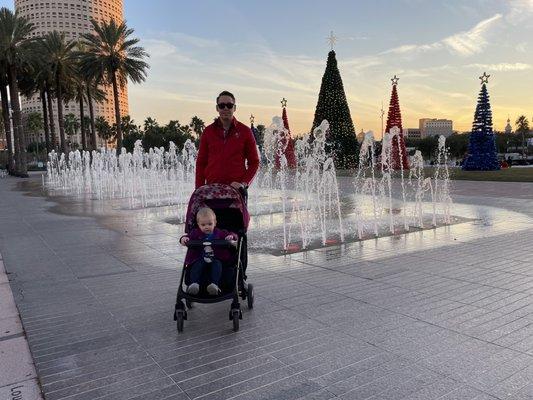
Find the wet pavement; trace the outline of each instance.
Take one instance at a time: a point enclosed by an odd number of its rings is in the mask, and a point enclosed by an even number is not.
[[[189,311],[184,333],[178,335],[172,314],[184,251],[176,243],[182,228],[164,221],[173,217],[172,206],[130,211],[112,202],[76,201],[64,198],[45,198],[40,189],[40,178],[35,177],[26,183],[10,178],[0,179],[0,251],[46,399],[438,399],[533,399],[533,184],[455,181],[452,186],[454,203],[451,214],[466,219],[464,223],[277,257],[257,251],[250,251],[248,274],[257,291],[254,311],[244,308],[240,332],[234,333],[228,317],[229,303],[196,306]]]

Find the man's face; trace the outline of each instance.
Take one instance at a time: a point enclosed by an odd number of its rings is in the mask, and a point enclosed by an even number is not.
[[[224,96],[219,97],[216,108],[218,112],[221,119],[227,121],[232,120],[234,112],[236,108],[234,100],[229,96],[224,95]]]

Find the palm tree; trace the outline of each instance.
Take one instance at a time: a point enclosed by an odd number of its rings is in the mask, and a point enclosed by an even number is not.
[[[57,102],[59,130],[60,135],[61,149],[65,155],[68,151],[65,135],[63,108],[63,102],[65,98],[65,92],[74,74],[74,56],[73,49],[75,45],[75,41],[67,41],[64,33],[54,31],[47,34],[43,39],[43,48],[46,55],[46,59],[50,64],[51,69],[54,80],[54,86]]]
[[[23,65],[22,72],[19,76],[19,90],[22,95],[28,98],[38,94],[41,100],[43,125],[45,136],[45,140],[47,152],[51,151],[55,144],[55,133],[54,124],[49,123],[48,112],[47,95],[52,77],[51,76],[49,65],[44,59],[42,48],[40,41],[33,41],[31,48],[31,55],[29,61]],[[50,125],[52,126],[52,138],[50,132]]]
[[[79,105],[80,113],[80,121],[85,121],[85,110],[84,105],[86,101],[89,105],[89,109],[91,121],[90,124],[81,123],[81,131],[82,147],[84,151],[89,148],[96,149],[96,134],[94,124],[94,114],[91,91],[89,87],[91,83],[91,79],[83,74],[80,67],[79,61],[81,54],[86,53],[86,47],[82,41],[78,41],[76,45],[76,49],[75,53],[76,61],[74,81],[75,91],[75,98]],[[87,127],[91,126],[91,140],[87,141]],[[90,145],[87,143],[93,141]]]
[[[106,95],[105,91],[100,88],[98,82],[88,79],[86,86],[86,95],[88,104],[90,120],[91,136],[91,141],[92,147],[95,151],[97,149],[95,117],[94,112],[94,108],[93,106],[94,102],[98,103],[102,103],[106,99]]]
[[[122,117],[121,122],[121,129],[124,135],[130,134],[134,133],[138,131],[138,128],[133,119],[128,115]]]
[[[521,134],[522,136],[522,154],[523,158],[526,158],[526,148],[527,148],[525,144],[525,134],[529,132],[529,122],[526,116],[522,115],[517,118],[517,119],[515,123],[517,126],[516,131],[515,129],[516,134]]]
[[[85,117],[85,111],[84,104],[86,100],[86,83],[83,77],[79,72],[79,69],[76,69],[75,74],[73,81],[75,88],[75,100],[78,102],[80,114],[80,121],[84,121]],[[88,148],[87,144],[87,140],[86,127],[84,123],[81,123],[81,133],[82,149],[85,150]]]
[[[55,127],[55,122],[53,106],[53,99],[52,86],[49,81],[45,86],[45,90],[44,92],[46,100],[48,113],[50,130],[51,142],[51,146],[53,150],[58,150],[58,145]]]
[[[205,128],[205,123],[199,117],[195,116],[193,116],[191,121],[190,126],[196,135],[199,140],[202,133]]]
[[[149,56],[142,47],[136,45],[140,39],[129,37],[134,33],[133,29],[128,28],[125,22],[118,24],[112,19],[99,25],[98,21],[92,20],[95,33],[83,35],[88,50],[81,55],[80,65],[84,74],[93,78],[99,82],[105,82],[112,85],[114,98],[116,131],[117,137],[117,151],[120,152],[122,144],[121,120],[119,98],[119,89],[124,87],[128,79],[135,83],[143,82],[146,77],[148,65],[143,59]]]
[[[44,127],[44,123],[42,114],[37,112],[31,112],[25,117],[26,123],[26,129],[28,133],[32,134],[35,142],[39,142],[39,135],[42,131]]]
[[[80,60],[87,51],[87,45],[82,41],[78,41],[75,55],[77,59],[76,72],[76,76],[78,92],[76,98],[80,103],[80,115],[84,114],[83,109],[83,105],[81,102],[81,97],[83,96],[88,104],[89,114],[89,124],[85,124],[85,127],[81,127],[87,132],[87,127],[90,127],[90,140],[85,140],[90,143],[89,147],[95,151],[97,148],[95,119],[93,101],[100,103],[106,99],[106,92],[100,88],[101,82],[96,80],[95,77],[86,74],[82,69],[80,64]],[[81,116],[80,120],[84,121],[85,120],[84,116]],[[84,92],[83,95],[80,90],[83,86]],[[83,140],[83,130],[82,132],[82,142]]]
[[[28,97],[38,92],[41,98],[45,132],[49,136],[47,146],[47,151],[58,150],[57,138],[56,136],[54,112],[53,108],[54,86],[54,78],[52,73],[51,66],[46,57],[45,47],[41,37],[34,41],[32,48],[32,56],[30,62],[32,69],[30,73],[30,78],[33,82],[31,83],[29,88],[26,88],[21,92]]]
[[[7,77],[4,66],[0,62],[0,94],[2,110],[2,117],[7,144],[8,150],[8,172],[13,174],[15,167],[15,161],[13,151],[12,135],[11,128],[9,112],[9,104],[7,90]]]
[[[5,64],[6,68],[13,119],[13,129],[15,145],[16,173],[20,176],[27,177],[26,144],[24,129],[23,130],[20,102],[18,95],[18,83],[17,79],[18,69],[21,63],[27,56],[26,50],[29,43],[28,36],[34,30],[34,26],[24,18],[4,7],[0,8],[0,57]]]
[[[72,137],[72,136],[77,135],[81,125],[79,120],[78,119],[75,114],[71,113],[70,113],[65,116],[64,121],[65,131],[71,143],[73,142]]]
[[[104,117],[101,116],[96,118],[95,122],[95,126],[99,136],[104,142],[105,147],[107,150],[107,145],[109,140],[113,137],[113,130],[111,126]]]
[[[158,127],[159,126],[156,120],[151,117],[147,117],[144,122],[144,128],[143,128],[145,132],[148,131],[152,130]]]

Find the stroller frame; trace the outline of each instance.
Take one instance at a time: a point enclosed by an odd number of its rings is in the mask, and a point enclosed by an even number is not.
[[[177,293],[173,319],[177,324],[177,329],[179,333],[183,332],[184,322],[187,318],[187,310],[191,309],[193,303],[216,303],[232,299],[232,301],[229,312],[229,318],[233,323],[233,329],[236,333],[239,329],[239,322],[242,318],[242,311],[240,306],[239,297],[243,300],[247,300],[248,309],[253,309],[254,297],[253,285],[246,282],[246,277],[245,273],[247,261],[247,242],[246,229],[239,232],[237,247],[237,260],[236,265],[230,266],[235,272],[233,287],[230,292],[208,297],[188,294],[183,288],[186,275],[186,270],[189,266],[184,262]],[[223,240],[214,240],[210,241],[200,240],[191,240],[186,244],[190,247],[202,247],[206,245],[230,246],[230,242]],[[241,193],[246,202],[246,192],[244,189]]]

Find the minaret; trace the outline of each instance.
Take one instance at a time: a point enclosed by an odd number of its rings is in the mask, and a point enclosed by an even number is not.
[[[510,119],[508,116],[507,123],[507,124],[505,128],[505,133],[507,134],[511,134],[512,132],[512,127],[510,123]]]

